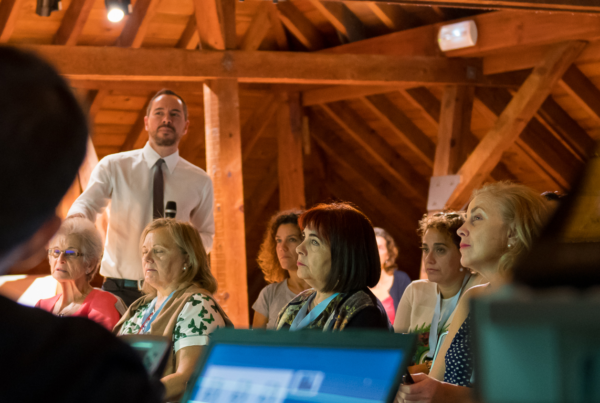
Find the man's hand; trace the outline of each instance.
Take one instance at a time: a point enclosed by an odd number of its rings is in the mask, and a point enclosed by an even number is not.
[[[430,403],[438,388],[442,384],[437,380],[432,378],[422,373],[411,374],[414,384],[410,385],[402,384],[396,397],[396,403],[413,402],[425,402]]]

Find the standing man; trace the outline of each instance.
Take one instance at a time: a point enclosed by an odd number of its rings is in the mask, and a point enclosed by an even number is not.
[[[189,221],[198,231],[208,254],[211,249],[214,235],[213,200],[213,184],[207,173],[179,156],[178,146],[181,139],[187,132],[189,123],[186,103],[180,96],[169,90],[161,90],[150,101],[145,119],[145,126],[150,139],[142,149],[110,155],[102,159],[94,169],[87,188],[73,204],[68,215],[85,217],[93,221],[111,202],[106,244],[100,272],[106,279],[102,288],[122,298],[128,306],[142,295],[137,284],[144,278],[139,247],[140,237],[145,226],[154,219],[164,216],[164,209],[166,201],[174,201],[177,205],[177,219]]]

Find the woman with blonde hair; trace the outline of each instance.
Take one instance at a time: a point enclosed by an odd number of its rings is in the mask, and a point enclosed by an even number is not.
[[[176,399],[183,392],[200,356],[203,346],[208,344],[209,335],[218,328],[233,326],[225,313],[211,295],[217,290],[217,283],[210,270],[206,253],[198,232],[191,224],[173,219],[156,219],[145,227],[141,237],[142,264],[144,275],[143,297],[133,302],[124,316],[113,330],[117,335],[136,334],[146,334],[163,336],[173,341],[173,349],[161,380],[165,387],[167,399]]]
[[[295,248],[302,242],[302,235],[298,225],[299,211],[283,211],[273,216],[270,220],[258,257],[258,263],[264,273],[265,279],[269,284],[261,291],[257,300],[252,307],[254,311],[253,328],[263,328],[274,329],[276,324],[278,315],[281,309],[301,292],[311,287],[297,276],[297,265],[298,255]]]
[[[437,359],[429,375],[421,374],[413,375],[414,385],[402,385],[397,399],[401,401],[464,401],[470,398],[473,372],[472,337],[471,333],[472,319],[469,313],[469,298],[496,290],[511,279],[512,271],[519,260],[530,251],[534,240],[538,238],[551,210],[546,200],[535,191],[523,185],[506,182],[500,182],[487,185],[474,192],[467,210],[466,221],[457,231],[460,238],[461,264],[482,275],[489,281],[488,285],[476,286],[467,291],[459,303],[447,336],[439,352],[439,356],[446,359]]]

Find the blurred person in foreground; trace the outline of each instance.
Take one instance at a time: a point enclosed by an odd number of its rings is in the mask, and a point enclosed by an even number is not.
[[[0,162],[3,190],[0,201],[0,275],[19,262],[30,266],[44,259],[48,242],[59,228],[61,221],[55,214],[55,209],[74,180],[85,154],[88,135],[87,123],[83,113],[67,84],[50,66],[33,55],[8,47],[0,47],[0,119],[2,123],[0,134],[4,155]],[[0,356],[1,402],[27,402],[54,401],[66,403],[97,402],[160,402],[164,390],[160,383],[151,381],[137,353],[101,326],[89,320],[75,317],[59,318],[43,310],[26,307],[0,296]],[[48,151],[59,149],[59,154]]]
[[[310,287],[305,281],[299,278],[297,273],[298,269],[297,263],[298,257],[296,250],[302,239],[302,234],[297,222],[301,212],[285,211],[276,214],[270,220],[269,225],[259,252],[258,261],[267,282],[271,283],[262,289],[256,301],[251,308],[255,311],[252,328],[260,328],[275,329],[279,313],[283,307],[300,293]]]
[[[387,231],[382,228],[374,227],[381,265],[381,276],[379,281],[376,286],[371,288],[374,295],[382,302],[391,323],[394,323],[396,310],[404,292],[411,281],[408,275],[403,271],[399,270],[396,262],[399,252],[395,242],[392,236]]]
[[[111,331],[126,310],[125,304],[111,293],[93,288],[90,283],[98,271],[102,254],[102,239],[98,230],[91,221],[81,218],[71,218],[64,221],[57,233],[51,241],[48,256],[52,277],[57,280],[59,290],[56,296],[38,301],[36,306],[59,316],[76,316],[88,318],[102,325]]]
[[[298,258],[298,276],[313,288],[303,292],[291,301],[280,313],[276,329],[287,329],[294,331],[305,329],[319,329],[325,331],[333,331],[354,328],[375,328],[391,330],[391,326],[382,304],[369,289],[377,284],[382,273],[374,230],[369,219],[361,211],[346,203],[318,204],[300,215],[299,223],[303,231],[303,240],[297,248]]]
[[[481,276],[461,266],[460,241],[457,231],[465,222],[463,214],[456,212],[445,212],[426,215],[419,222],[417,233],[421,238],[422,263],[429,279],[413,281],[407,288],[399,304],[394,325],[395,333],[416,333],[420,335],[414,362],[418,366],[413,369],[425,373],[429,372],[436,348],[443,340],[453,319],[456,307],[462,295],[471,287],[488,282]]]
[[[431,370],[430,375],[420,374],[413,375],[415,385],[401,385],[396,401],[453,402],[469,401],[474,398],[471,393],[473,378],[473,341],[471,331],[472,319],[469,313],[469,299],[496,290],[511,280],[511,274],[517,262],[530,250],[535,239],[539,237],[551,210],[547,200],[533,190],[523,185],[506,182],[488,184],[474,192],[468,207],[465,222],[457,232],[460,237],[461,264],[480,274],[488,280],[490,284],[476,286],[467,291],[461,299],[458,306],[447,336],[439,351],[439,356]]]
[[[118,335],[135,334],[147,334],[166,337],[173,341],[173,349],[161,380],[165,387],[167,399],[179,398],[194,370],[203,348],[208,342],[210,333],[221,327],[234,327],[226,314],[212,296],[217,288],[217,283],[210,270],[207,255],[198,232],[191,224],[173,219],[155,219],[145,227],[141,237],[142,266],[144,273],[144,296],[133,303],[113,331]]]

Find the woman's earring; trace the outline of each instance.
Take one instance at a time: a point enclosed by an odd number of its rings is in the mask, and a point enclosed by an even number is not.
[[[465,271],[464,270],[462,266],[459,270],[461,272]]]
[[[513,247],[512,246],[509,242],[508,247],[509,248]]]
[[[186,270],[186,266],[183,266],[183,270],[185,271]]]

